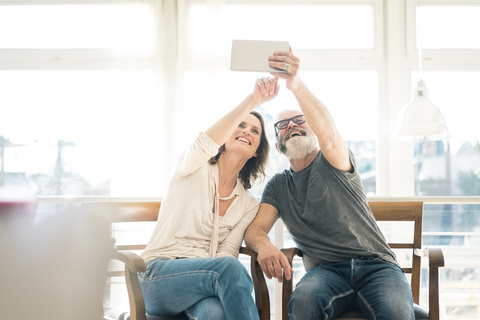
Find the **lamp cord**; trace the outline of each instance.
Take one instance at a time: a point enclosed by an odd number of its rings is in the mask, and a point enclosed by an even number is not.
[[[421,0],[418,1],[417,20],[417,27],[416,25],[418,38],[417,40],[419,57],[418,56],[419,62],[419,78],[422,79],[423,66],[422,65],[422,48],[421,43],[423,40],[421,36],[421,30],[419,21],[420,21],[421,12],[420,6],[421,8]]]

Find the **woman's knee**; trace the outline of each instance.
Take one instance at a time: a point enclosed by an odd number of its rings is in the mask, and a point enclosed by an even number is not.
[[[226,316],[221,301],[216,297],[210,297],[202,300],[198,302],[193,306],[187,309],[185,312],[189,319],[196,320],[226,320]]]
[[[226,281],[236,286],[246,288],[251,291],[253,288],[253,284],[251,278],[246,269],[241,263],[238,259],[231,257],[222,257],[218,258],[224,266],[223,271],[221,277],[223,281]]]
[[[231,270],[236,270],[241,268],[245,269],[239,260],[236,258],[228,256],[229,257],[217,257],[217,263],[221,264],[225,267],[224,268]]]
[[[223,257],[219,258],[224,267],[225,271],[231,274],[234,274],[239,277],[248,276],[248,273],[246,269],[239,260],[233,257]]]

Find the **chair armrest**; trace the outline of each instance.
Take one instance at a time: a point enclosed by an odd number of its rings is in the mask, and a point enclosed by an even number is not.
[[[426,248],[422,250],[418,249],[414,250],[414,254],[418,256],[423,257],[427,256],[429,261],[429,320],[439,320],[439,278],[438,267],[444,267],[444,257],[441,248]]]
[[[293,287],[293,275],[290,280],[286,280],[284,275],[283,281],[282,298],[282,320],[289,320],[288,311],[288,303],[290,300]],[[301,252],[298,248],[294,247],[292,248],[281,248],[281,252],[285,254],[290,265],[292,266],[294,255],[302,256]]]
[[[444,259],[443,252],[441,248],[425,248],[428,250],[429,262],[429,267],[432,268],[444,267]]]
[[[298,248],[294,247],[290,248],[283,248],[282,247],[281,252],[285,254],[290,264],[292,264],[294,256],[296,255],[300,257],[302,257],[302,253]]]
[[[136,254],[132,252],[126,251],[118,252],[120,251],[115,251],[112,258],[123,262],[130,271],[138,273],[139,272],[145,272],[146,270],[146,265],[143,259]]]
[[[146,271],[146,265],[143,259],[133,252],[123,251],[122,252],[116,251],[112,257],[125,263],[125,274],[128,294],[130,307],[130,320],[146,320],[146,316],[145,305],[143,295],[138,280],[137,273]],[[270,306],[268,288],[261,268],[257,261],[257,253],[246,247],[241,247],[239,252],[251,256],[251,271],[255,292],[255,298],[258,312],[261,320],[265,320],[270,319]]]
[[[255,300],[260,319],[261,320],[270,320],[270,305],[268,288],[266,282],[263,272],[257,260],[257,253],[249,248],[247,247],[240,247],[239,253],[249,255],[251,258],[250,264],[252,280],[253,280],[255,296]]]
[[[256,260],[258,254],[254,251],[247,247],[241,246],[243,247],[240,247],[239,253],[248,255]]]
[[[125,263],[125,277],[129,301],[130,311],[130,320],[146,320],[146,314],[144,298],[138,281],[137,272],[146,272],[146,265],[144,260],[135,253],[126,251],[118,252],[120,251],[115,251],[112,258],[121,261]]]

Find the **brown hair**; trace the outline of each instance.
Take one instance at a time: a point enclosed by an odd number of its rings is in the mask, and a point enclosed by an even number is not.
[[[249,113],[253,115],[260,121],[262,131],[259,146],[256,152],[258,157],[253,157],[249,159],[239,173],[238,177],[241,181],[245,189],[250,189],[253,183],[257,180],[262,180],[266,176],[265,171],[269,155],[269,149],[270,147],[267,139],[264,121],[262,115],[255,111]],[[225,143],[219,149],[217,155],[209,159],[209,164],[213,164],[217,163],[220,156],[225,149]]]

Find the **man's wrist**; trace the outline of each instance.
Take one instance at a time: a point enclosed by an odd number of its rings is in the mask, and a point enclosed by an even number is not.
[[[268,239],[265,239],[263,240],[257,244],[258,253],[259,252],[264,250],[269,251],[269,249],[273,246],[274,246],[272,242]]]
[[[290,88],[289,88],[292,93],[297,94],[301,94],[304,92],[305,86],[301,79],[294,79],[290,85]]]

